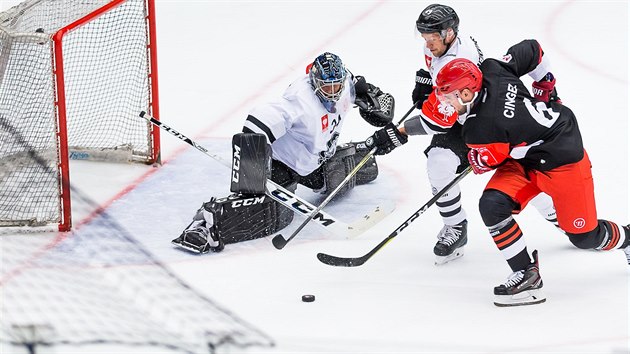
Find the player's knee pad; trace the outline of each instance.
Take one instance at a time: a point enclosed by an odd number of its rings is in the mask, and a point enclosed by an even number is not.
[[[590,231],[582,233],[574,234],[576,233],[566,233],[571,243],[578,248],[583,249],[600,249],[605,244],[608,239],[611,230],[607,230],[608,224],[601,220],[598,220],[598,224],[596,228]]]
[[[324,180],[325,189],[324,194],[328,194],[337,188],[346,177],[356,166],[354,156],[356,152],[355,146],[351,144],[344,144],[337,147],[335,154],[323,164],[322,169]],[[337,195],[342,195],[346,193],[354,187],[356,183],[356,175],[354,175],[340,190]]]
[[[265,194],[266,179],[271,176],[271,148],[264,135],[252,133],[239,133],[234,135],[232,140],[233,158],[230,190],[235,193],[248,194]]]
[[[489,227],[496,225],[510,217],[518,204],[512,200],[509,196],[502,192],[492,189],[490,189],[483,192],[479,202],[479,211],[485,225]]]
[[[294,215],[293,211],[280,204],[266,195],[245,196],[243,195],[233,194],[228,197],[212,200],[204,206],[207,210],[211,210],[214,218],[214,230],[221,240],[226,244],[234,243],[251,240],[267,236],[277,232],[291,223]]]

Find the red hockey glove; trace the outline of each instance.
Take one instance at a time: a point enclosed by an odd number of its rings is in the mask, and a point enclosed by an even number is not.
[[[556,101],[561,103],[561,101],[557,94],[555,87],[556,80],[552,73],[548,73],[545,77],[539,81],[532,83],[532,89],[535,99],[547,103]]]
[[[494,168],[487,166],[481,154],[479,154],[479,151],[475,149],[471,149],[468,153],[468,159],[471,166],[475,174],[482,174],[490,171]]]

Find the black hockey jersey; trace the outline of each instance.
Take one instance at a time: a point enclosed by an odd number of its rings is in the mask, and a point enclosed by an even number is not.
[[[547,68],[542,65],[544,53],[536,40],[525,40],[509,49],[503,60],[487,59],[480,66],[483,76],[482,88],[467,117],[463,130],[464,140],[469,147],[479,150],[489,166],[498,166],[508,158],[515,159],[526,168],[547,171],[563,165],[580,161],[584,155],[583,145],[576,118],[569,108],[557,102],[546,103],[535,100],[519,78],[527,73],[543,72],[540,77],[547,73]]]

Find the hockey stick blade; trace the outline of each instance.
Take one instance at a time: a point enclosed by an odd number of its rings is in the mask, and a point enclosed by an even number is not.
[[[338,266],[353,267],[362,265],[407,227],[429,208],[431,206],[443,195],[447,192],[463,178],[472,171],[472,167],[469,166],[447,185],[430,199],[430,200],[400,225],[389,235],[376,246],[366,254],[360,257],[338,257],[318,252],[317,257],[322,263],[334,266]]]
[[[374,210],[362,216],[352,223],[347,226],[348,228],[346,235],[346,239],[350,239],[358,237],[360,235],[392,213],[395,209],[395,203],[388,201],[382,205],[377,206]],[[272,238],[272,243],[276,249],[282,249],[289,242],[282,234],[278,234]]]
[[[277,235],[273,237],[272,242],[273,246],[277,249],[279,250],[283,248],[288,242],[284,237],[282,234],[277,234]]]

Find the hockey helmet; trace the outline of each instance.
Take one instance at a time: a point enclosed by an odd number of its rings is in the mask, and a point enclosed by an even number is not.
[[[461,58],[457,58],[448,63],[439,71],[435,81],[436,89],[438,96],[442,95],[446,95],[453,92],[468,89],[475,93],[481,91],[483,75],[479,68],[474,63],[467,59]]]
[[[452,28],[455,33],[457,33],[459,24],[459,19],[454,9],[448,6],[439,4],[432,4],[425,8],[421,13],[416,23],[417,30],[421,33],[433,33],[437,32],[444,36],[447,29]]]
[[[337,55],[326,52],[317,57],[309,67],[308,73],[311,85],[316,95],[324,105],[329,112],[334,112],[334,105],[339,99],[343,93],[347,72],[341,60]]]

